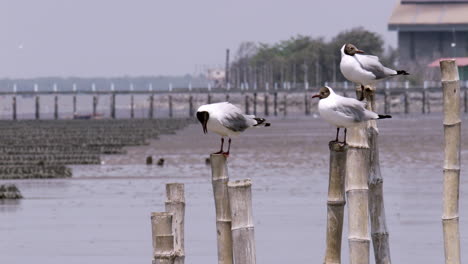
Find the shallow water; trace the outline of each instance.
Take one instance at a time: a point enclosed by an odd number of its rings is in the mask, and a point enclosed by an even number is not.
[[[16,183],[26,198],[20,201],[0,204],[0,263],[122,263],[150,263],[152,252],[149,212],[164,210],[165,182],[184,182],[186,190],[186,263],[216,263],[217,257],[214,205],[212,196],[210,168],[205,165],[205,158],[218,148],[219,138],[214,135],[203,135],[200,125],[194,124],[174,135],[166,135],[149,146],[128,148],[128,154],[104,156],[102,166],[72,166],[74,177],[70,179],[3,181]],[[274,119],[272,127],[253,129],[233,141],[232,154],[229,160],[229,172],[231,179],[252,178],[257,263],[321,263],[324,257],[328,174],[328,141],[334,138],[335,129],[317,119],[311,117],[292,120]],[[394,263],[443,263],[443,244],[441,218],[442,206],[442,117],[437,115],[419,116],[391,118],[380,123],[380,157],[384,182],[387,222],[390,233],[392,259]],[[462,252],[468,251],[468,208],[465,202],[468,197],[467,161],[468,157],[468,138],[464,136],[462,146],[462,172],[460,200],[460,227]],[[166,158],[165,167],[143,165],[147,155]],[[343,245],[343,263],[348,263],[348,248],[345,222]],[[468,134],[468,116],[464,116],[462,133]]]

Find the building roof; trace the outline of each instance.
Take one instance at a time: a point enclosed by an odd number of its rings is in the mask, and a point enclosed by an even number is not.
[[[449,1],[435,0],[403,0],[402,3],[398,3],[390,17],[388,26],[389,30],[408,31],[439,31],[468,30],[468,0],[453,0]]]
[[[453,59],[457,60],[456,61],[457,66],[461,67],[468,66],[468,57],[457,57],[453,58],[440,58],[432,62],[427,66],[430,67],[439,67],[440,64],[439,64],[441,60]]]

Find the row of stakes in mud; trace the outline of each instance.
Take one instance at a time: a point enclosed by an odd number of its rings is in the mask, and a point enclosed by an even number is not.
[[[213,227],[213,235],[217,233],[218,263],[228,264],[237,263],[254,264],[256,259],[255,253],[254,230],[252,208],[252,194],[251,187],[252,183],[250,179],[229,181],[226,156],[222,154],[211,154],[209,161],[211,165],[213,193],[215,202],[216,220],[216,229]],[[152,264],[183,264],[185,260],[184,229],[185,215],[185,196],[184,184],[178,183],[168,183],[166,187],[166,193],[165,212],[151,212],[153,255]]]

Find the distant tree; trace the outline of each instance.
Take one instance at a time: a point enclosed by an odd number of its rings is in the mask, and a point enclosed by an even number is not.
[[[347,43],[352,43],[369,54],[379,56],[384,64],[389,66],[393,66],[397,58],[397,54],[395,50],[390,48],[388,53],[384,55],[384,42],[381,36],[376,33],[368,31],[360,27],[341,32],[328,42],[321,38],[313,38],[309,36],[298,35],[274,44],[245,42],[240,45],[232,68],[238,72],[240,81],[257,82],[257,84],[264,82],[275,82],[279,83],[284,81],[293,82],[291,81],[303,82],[306,72],[309,83],[313,85],[317,84],[320,85],[325,81],[345,81],[339,69],[339,64],[341,57],[340,50],[343,45]]]

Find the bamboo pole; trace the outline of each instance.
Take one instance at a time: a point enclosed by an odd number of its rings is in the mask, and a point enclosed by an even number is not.
[[[57,120],[58,120],[58,115],[59,117],[58,110],[58,97],[56,94],[54,97],[54,119]]]
[[[40,119],[40,98],[41,97],[37,96],[35,98],[35,119],[38,120]]]
[[[246,114],[250,114],[249,98],[248,95],[245,95],[245,112]]]
[[[116,94],[113,92],[111,96],[111,118],[114,119],[116,118]]]
[[[424,84],[422,92],[422,113],[425,114],[426,112],[426,83],[424,80]]]
[[[184,184],[178,183],[170,183],[166,185],[166,195],[167,199],[165,205],[166,212],[173,214],[172,224],[174,239],[174,251],[175,255],[174,264],[184,264],[185,257],[184,242],[184,227],[185,209],[185,205]]]
[[[310,115],[310,105],[309,96],[307,92],[305,92],[304,97],[305,113],[305,115]]]
[[[367,124],[367,132],[369,148],[369,177],[368,181],[369,193],[369,211],[371,227],[371,235],[373,244],[375,261],[376,264],[389,264],[391,263],[389,239],[389,234],[387,229],[385,213],[383,190],[383,178],[381,174],[380,167],[378,144],[378,130],[376,121],[369,121]],[[368,103],[367,108],[372,111],[376,112],[375,101],[375,87],[366,86],[364,96]]]
[[[229,181],[228,185],[229,199],[231,207],[232,227],[233,254],[235,263],[244,264],[256,264],[256,258],[254,234],[254,229],[252,204],[251,179],[246,179],[233,182]]]
[[[278,114],[278,110],[277,112],[278,106],[278,93],[276,92],[274,92],[274,100],[273,104],[274,112],[274,116],[277,116]]]
[[[17,101],[16,96],[17,95],[13,96],[12,101],[12,118],[13,120],[17,120]]]
[[[231,212],[228,194],[228,189],[227,184],[229,180],[226,160],[226,156],[222,154],[211,154],[210,159],[212,171],[212,181],[216,212],[217,239],[218,257],[218,264],[233,264],[233,258],[232,235],[231,230]]]
[[[345,194],[344,190],[346,167],[347,145],[333,141],[329,142],[330,155],[329,178],[329,182],[327,206],[327,224],[326,243],[325,264],[332,264],[341,263],[341,248],[343,224],[343,220],[345,201]]]
[[[130,116],[133,120],[134,116],[134,96],[132,93],[130,100],[131,98],[130,102],[131,100],[130,111]]]
[[[194,113],[193,102],[193,97],[191,94],[189,97],[189,117],[194,117]]]
[[[264,114],[265,116],[269,116],[269,98],[268,93],[265,92],[264,97]]]
[[[92,101],[93,107],[93,116],[96,116],[97,114],[97,97],[95,94],[93,97],[93,103]]]
[[[164,212],[155,212],[151,214],[152,233],[153,243],[153,254],[154,258],[152,264],[174,264],[174,239],[172,225],[172,214]]]
[[[368,223],[369,219],[368,208],[368,193],[369,157],[369,148],[365,124],[360,126],[349,129],[347,160],[346,175],[346,191],[348,210],[348,236],[350,255],[350,264],[369,264],[369,246],[370,242],[368,230]],[[358,87],[357,94],[358,98],[362,98],[360,92],[362,88]]]
[[[253,111],[254,115],[257,115],[257,95],[256,91],[253,95]]]
[[[151,94],[149,98],[149,114],[148,112],[149,119],[153,119],[154,115],[154,94]]]
[[[409,87],[409,83],[407,80],[405,83],[404,101],[404,112],[405,114],[409,114],[409,108],[410,104],[409,101],[409,95],[408,91]],[[374,105],[375,103],[375,98],[373,103]],[[373,111],[375,111],[375,107],[374,106]]]
[[[286,116],[287,114],[287,93],[284,94],[283,107],[283,115]]]
[[[168,98],[169,113],[169,117],[172,118],[173,116],[173,108],[172,95],[169,95]]]
[[[466,81],[464,92],[464,112],[467,113],[468,113],[468,81]]]
[[[455,60],[442,60],[440,63],[443,92],[444,128],[444,154],[445,152],[444,164],[443,213],[442,218],[444,238],[445,260],[445,264],[456,264],[461,263],[460,254],[459,221],[459,210],[458,206],[459,200],[460,157],[461,133],[460,104],[460,90],[458,70]]]
[[[73,96],[73,114],[74,116],[77,112],[77,98],[75,93]]]

